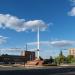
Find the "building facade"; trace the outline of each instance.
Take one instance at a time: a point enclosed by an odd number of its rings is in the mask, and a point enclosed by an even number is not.
[[[35,52],[33,51],[22,51],[21,54],[21,56],[25,56],[26,60],[30,61],[35,60]]]
[[[71,48],[70,50],[69,48],[69,55],[73,55],[75,58],[75,48]]]

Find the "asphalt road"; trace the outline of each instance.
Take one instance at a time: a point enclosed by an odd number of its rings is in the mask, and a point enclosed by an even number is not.
[[[31,69],[20,67],[0,67],[0,75],[75,75],[75,67],[45,67],[39,68],[35,69],[37,68]]]

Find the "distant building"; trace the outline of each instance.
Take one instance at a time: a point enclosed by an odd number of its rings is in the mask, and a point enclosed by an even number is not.
[[[16,63],[20,64],[24,64],[25,61],[26,63],[25,57],[24,56],[14,55],[12,55],[4,54],[0,56],[0,64],[1,62],[7,64],[8,64],[12,63],[10,64],[14,63],[12,64]]]
[[[21,56],[25,56],[25,57],[28,61],[31,60],[29,61],[34,60],[35,60],[35,52],[33,51],[22,51],[21,54]]]
[[[69,55],[73,55],[75,58],[75,48],[71,48],[70,50],[69,48]]]

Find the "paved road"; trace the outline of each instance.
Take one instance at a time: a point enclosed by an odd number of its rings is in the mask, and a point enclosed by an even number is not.
[[[45,67],[34,69],[36,68],[32,69],[29,69],[21,67],[0,67],[0,75],[75,75],[75,67],[51,67],[53,68],[49,67]]]

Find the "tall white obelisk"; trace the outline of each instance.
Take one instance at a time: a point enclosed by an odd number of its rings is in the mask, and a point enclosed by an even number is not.
[[[37,33],[37,59],[39,59],[39,28],[38,26]]]

